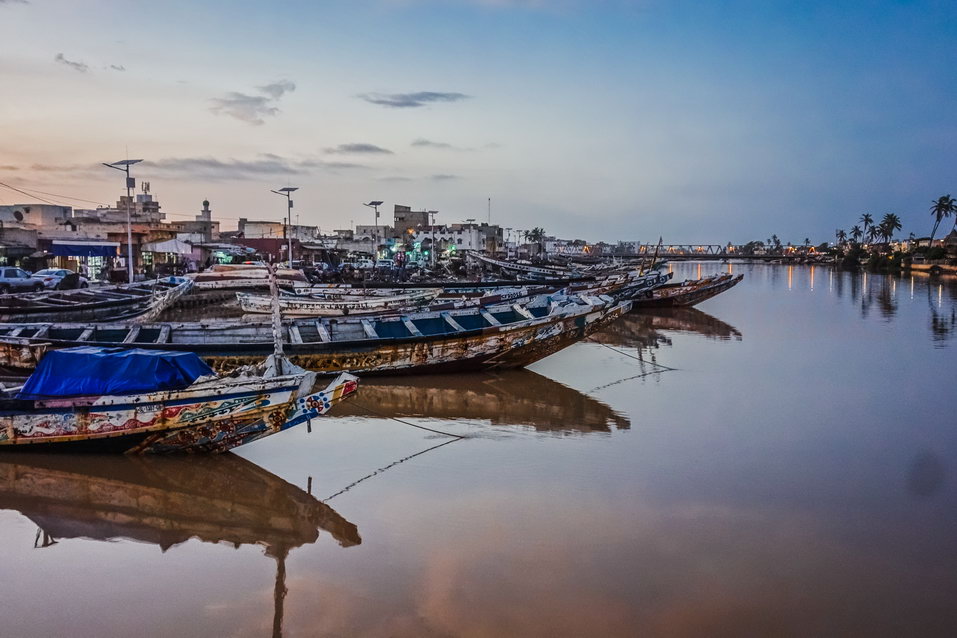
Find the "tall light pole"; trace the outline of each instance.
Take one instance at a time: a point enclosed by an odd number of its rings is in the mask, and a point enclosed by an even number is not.
[[[131,192],[135,185],[135,180],[130,175],[130,166],[143,161],[140,159],[128,159],[110,163],[103,163],[103,165],[126,173],[127,206],[127,261],[128,283],[133,284],[133,260],[132,245],[131,216],[132,196]]]
[[[428,211],[428,214],[431,218],[431,222],[430,226],[431,230],[431,240],[432,238],[431,247],[432,252],[431,257],[431,261],[433,269],[435,268],[437,256],[436,256],[435,233],[435,217],[438,213],[438,211]]]
[[[277,190],[270,190],[274,193],[286,197],[287,201],[287,222],[286,229],[288,256],[288,265],[289,269],[293,269],[292,236],[291,211],[294,204],[290,194],[298,189],[298,187],[284,187]]]
[[[377,242],[378,230],[378,223],[379,215],[378,206],[383,204],[383,201],[371,201],[368,203],[364,203],[363,205],[374,209],[374,224],[375,228],[374,235],[374,243]],[[377,245],[374,249],[374,257],[377,258]]]

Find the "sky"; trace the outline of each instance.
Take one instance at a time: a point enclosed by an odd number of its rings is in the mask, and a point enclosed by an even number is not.
[[[551,0],[148,1],[0,0],[0,182],[55,202],[85,207],[117,201],[123,177],[98,163],[142,157],[133,175],[149,183],[171,221],[193,218],[205,197],[225,230],[239,219],[281,219],[286,203],[269,190],[296,185],[294,215],[326,231],[374,222],[363,202],[383,199],[388,218],[395,203],[439,211],[439,223],[488,219],[503,226],[595,241],[742,243],[776,234],[784,241],[833,241],[836,228],[850,229],[862,214],[896,213],[903,219],[903,234],[929,235],[931,201],[957,189],[957,1]],[[28,198],[0,185],[0,204],[24,203]]]

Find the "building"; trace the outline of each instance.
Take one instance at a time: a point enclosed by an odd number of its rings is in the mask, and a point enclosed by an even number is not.
[[[246,218],[240,218],[238,224],[238,236],[247,239],[287,239],[287,226],[285,222],[264,220],[250,220]],[[311,241],[320,237],[319,228],[315,226],[301,225],[288,226],[292,238],[301,241]]]
[[[429,226],[430,222],[429,216],[437,213],[437,211],[412,211],[411,207],[397,204],[394,207],[394,221],[393,228],[397,234],[414,232]]]
[[[66,206],[31,203],[28,204],[0,205],[0,225],[27,228],[51,227],[73,216],[73,208]]]
[[[202,242],[212,242],[218,240],[220,236],[220,222],[213,220],[209,200],[202,201],[203,208],[193,221],[178,221],[170,222],[169,226],[178,232],[199,235]]]

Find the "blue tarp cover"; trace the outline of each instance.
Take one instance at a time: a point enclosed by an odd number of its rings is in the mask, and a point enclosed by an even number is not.
[[[136,349],[104,348],[86,346],[51,351],[46,353],[19,393],[18,398],[24,399],[100,395],[123,395],[185,388],[201,376],[215,374],[195,353]]]

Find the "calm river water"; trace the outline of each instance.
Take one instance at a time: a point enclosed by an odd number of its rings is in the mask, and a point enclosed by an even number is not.
[[[591,343],[578,344],[525,370],[502,374],[369,380],[354,401],[328,417],[220,458],[150,459],[3,456],[0,460],[0,579],[4,582],[2,636],[612,636],[954,636],[957,623],[957,280],[839,273],[823,268],[733,264],[744,283],[694,310],[630,315]],[[729,269],[729,264],[679,264],[675,279]],[[454,441],[398,421],[465,435]]]

